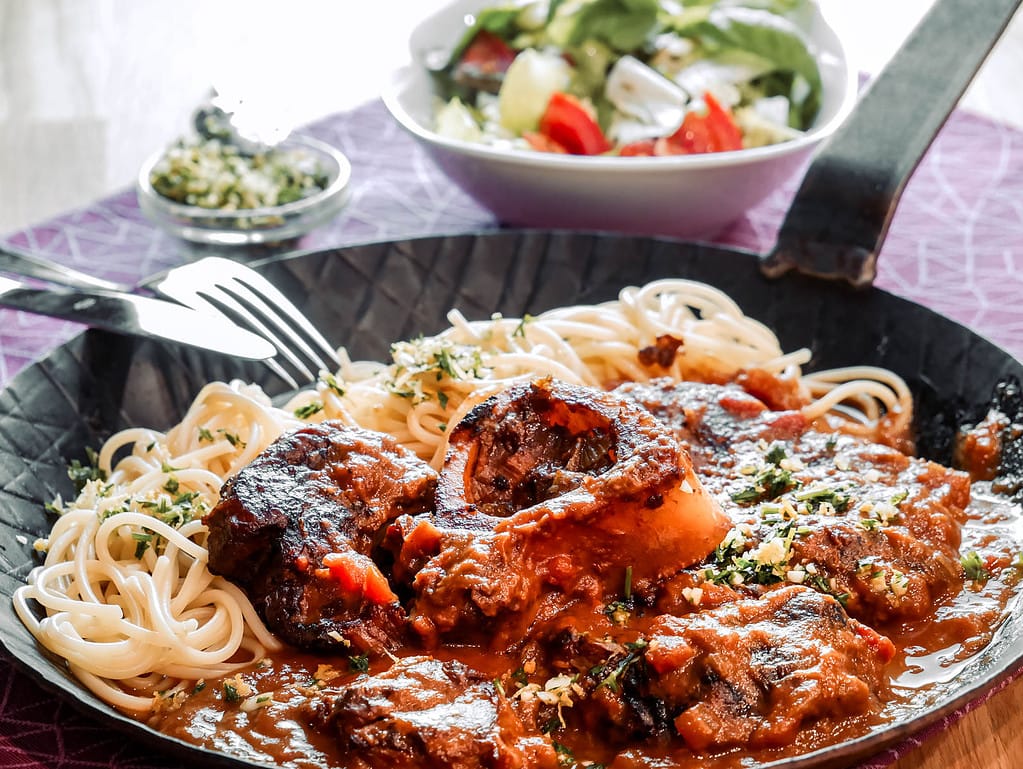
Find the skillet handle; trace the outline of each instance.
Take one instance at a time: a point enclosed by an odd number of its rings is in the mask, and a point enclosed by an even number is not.
[[[818,150],[782,224],[774,250],[762,258],[761,271],[775,278],[793,269],[823,278],[843,279],[855,286],[870,286],[876,274],[876,260],[906,182],[1022,0],[938,0],[889,63],[865,91],[850,116]]]

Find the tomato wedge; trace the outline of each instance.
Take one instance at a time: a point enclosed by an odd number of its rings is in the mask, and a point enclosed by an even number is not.
[[[730,111],[724,108],[710,93],[706,93],[703,98],[708,109],[704,115],[694,112],[687,113],[679,129],[666,140],[665,154],[694,154],[737,150],[742,148],[742,134]]]
[[[568,150],[556,141],[548,136],[542,133],[531,131],[524,131],[522,137],[530,146],[533,150],[558,154],[567,154]]]
[[[562,147],[569,153],[579,155],[596,155],[609,151],[612,146],[597,123],[580,101],[569,94],[558,92],[553,94],[539,123],[539,132]]]
[[[316,572],[318,576],[336,580],[342,592],[357,598],[362,598],[370,603],[380,605],[392,603],[397,600],[397,596],[393,593],[387,580],[370,558],[354,551],[337,553],[327,553],[323,558],[323,569]]]
[[[618,154],[623,157],[643,157],[654,156],[657,154],[656,149],[656,144],[653,139],[636,141],[622,146]]]
[[[506,72],[517,55],[516,51],[497,35],[487,30],[480,30],[466,48],[455,67],[464,74],[470,74],[474,76],[500,75]]]

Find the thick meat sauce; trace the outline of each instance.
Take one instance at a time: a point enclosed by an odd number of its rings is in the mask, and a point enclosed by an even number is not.
[[[311,426],[283,438],[224,488],[221,502],[208,517],[210,568],[241,585],[274,632],[301,649],[274,658],[240,679],[271,695],[256,713],[234,712],[218,686],[205,687],[153,717],[154,726],[205,744],[295,766],[527,767],[614,766],[732,767],[801,753],[864,733],[896,712],[903,687],[891,687],[893,678],[913,671],[912,655],[950,647],[975,650],[991,633],[1011,588],[1009,556],[988,557],[990,584],[964,568],[960,550],[991,542],[971,530],[970,479],[963,474],[803,419],[798,389],[752,371],[734,385],[630,383],[608,393],[541,380],[512,388],[477,407],[451,434],[449,455],[439,476],[386,437],[334,423]]]
[[[738,387],[664,382],[622,385],[616,392],[644,406],[689,444],[705,487],[727,504],[736,526],[716,553],[713,578],[735,584],[787,581],[814,586],[839,598],[851,616],[876,627],[925,618],[963,586],[963,569],[960,563],[960,530],[970,498],[970,478],[965,474],[855,437],[817,430],[796,411],[773,411]],[[733,569],[732,564],[753,552],[761,557],[756,569]]]

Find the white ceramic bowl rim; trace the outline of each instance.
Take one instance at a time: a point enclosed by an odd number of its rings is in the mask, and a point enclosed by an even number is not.
[[[445,137],[426,127],[405,108],[401,95],[411,80],[424,74],[423,66],[417,61],[397,71],[382,96],[386,107],[405,129],[428,142],[461,154],[535,167],[559,168],[570,167],[577,171],[585,170],[600,171],[613,169],[620,172],[630,169],[635,171],[670,170],[738,165],[796,152],[829,136],[846,118],[855,104],[858,92],[858,75],[848,64],[848,56],[844,45],[824,19],[818,19],[830,37],[829,55],[837,56],[845,66],[845,79],[841,102],[832,116],[819,125],[814,125],[797,138],[768,146],[723,152],[653,157],[588,156],[553,153],[498,147]],[[420,24],[413,38],[429,24],[466,4],[465,0],[456,0]]]
[[[329,176],[335,176],[327,187],[310,196],[281,205],[227,210],[182,204],[160,195],[151,185],[150,176],[153,168],[166,153],[166,148],[156,152],[144,162],[138,174],[137,185],[138,192],[156,205],[181,218],[212,220],[225,219],[225,224],[231,220],[298,215],[322,205],[325,200],[329,200],[341,194],[351,179],[352,167],[348,158],[338,149],[327,143],[308,136],[292,135],[277,146],[312,149],[333,164],[333,168],[325,169]]]

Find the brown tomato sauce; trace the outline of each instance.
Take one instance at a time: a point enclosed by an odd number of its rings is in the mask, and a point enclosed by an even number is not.
[[[190,692],[159,702],[145,721],[165,734],[254,762],[297,767],[471,767],[576,766],[717,768],[751,766],[833,745],[919,711],[947,691],[964,664],[990,641],[1013,601],[1020,572],[1021,511],[984,481],[803,420],[786,384],[755,374],[739,385],[626,384],[609,394],[538,382],[475,413],[451,435],[456,467],[435,478],[387,442],[326,425],[305,432],[225,490],[225,501],[209,522],[218,540],[210,568],[262,576],[237,577],[268,622],[286,622],[290,612],[302,620],[288,638],[308,648],[292,648],[231,679],[199,681]],[[995,474],[997,437],[990,421],[961,444],[963,466]],[[364,565],[360,602],[334,582],[324,562]],[[281,469],[294,484],[264,519],[259,490]],[[351,458],[376,452],[388,470],[360,477]],[[680,515],[694,526],[690,536],[669,529]]]

